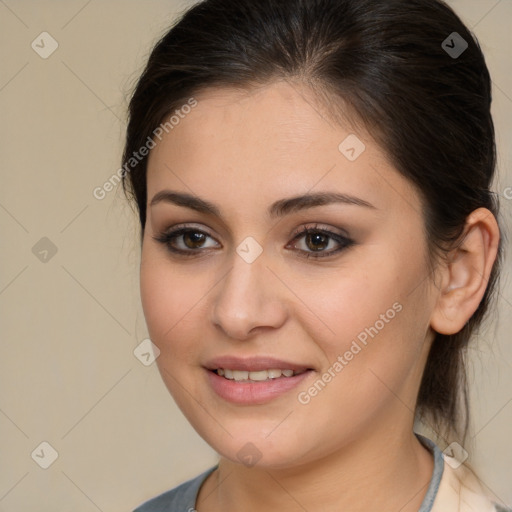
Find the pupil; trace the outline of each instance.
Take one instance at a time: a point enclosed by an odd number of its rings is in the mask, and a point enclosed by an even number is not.
[[[313,250],[317,250],[325,248],[328,244],[327,242],[326,244],[326,236],[322,234],[309,234],[307,238],[308,242],[314,241],[313,242],[313,247],[311,247],[309,243],[308,243],[308,247]],[[321,243],[321,247],[318,247],[317,243]]]

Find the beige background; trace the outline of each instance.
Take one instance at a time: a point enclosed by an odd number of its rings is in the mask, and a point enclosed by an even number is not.
[[[1,364],[0,381],[0,511],[11,512],[72,510],[81,511],[125,511],[213,465],[217,456],[189,426],[166,391],[154,364],[146,368],[134,355],[133,350],[147,335],[139,300],[137,220],[124,201],[120,188],[101,201],[93,198],[92,190],[101,185],[119,168],[125,123],[126,97],[152,46],[178,13],[192,3],[167,0],[122,1],[116,0],[46,1],[0,0],[0,99],[1,119],[0,258]],[[496,499],[511,505],[512,345],[512,291],[509,272],[504,271],[498,318],[474,343],[471,365],[474,425],[472,442],[466,446],[472,463]],[[512,215],[512,106],[511,32],[512,0],[451,0],[451,4],[480,39],[494,80],[494,111],[498,141],[500,177],[495,189],[502,197],[503,218],[510,227]],[[43,30],[49,32],[60,46],[47,60],[40,57],[30,45]],[[50,449],[38,446],[46,440],[59,455],[47,470],[35,463],[49,461]],[[46,236],[57,249],[56,254],[34,253],[49,248]]]

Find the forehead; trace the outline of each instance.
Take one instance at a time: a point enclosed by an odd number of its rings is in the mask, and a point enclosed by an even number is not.
[[[414,189],[390,164],[381,150],[366,132],[357,132],[348,124],[336,123],[309,88],[284,81],[249,90],[239,90],[224,88],[207,89],[194,97],[197,103],[169,132],[164,134],[150,154],[148,165],[148,201],[158,191],[166,187],[184,189],[205,197],[232,193],[252,201],[259,195],[281,197],[287,195],[304,193],[312,189],[336,189],[344,193],[361,194],[378,207],[397,200],[401,194],[414,197]]]

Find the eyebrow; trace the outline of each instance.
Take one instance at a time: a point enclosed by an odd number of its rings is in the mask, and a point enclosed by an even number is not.
[[[360,198],[348,194],[329,192],[319,192],[282,199],[275,202],[269,207],[268,213],[271,218],[281,217],[298,211],[318,206],[336,203],[359,206],[373,209],[377,209],[374,205]],[[168,190],[163,190],[155,194],[150,203],[150,208],[161,202],[170,203],[197,211],[201,213],[210,214],[219,217],[223,217],[218,207],[213,204],[194,195]]]

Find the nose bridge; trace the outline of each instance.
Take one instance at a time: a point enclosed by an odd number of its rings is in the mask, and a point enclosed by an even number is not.
[[[231,338],[245,339],[254,328],[263,326],[268,327],[278,327],[284,320],[285,314],[283,305],[279,299],[276,287],[277,283],[272,282],[272,274],[267,267],[267,260],[262,252],[253,261],[246,256],[254,249],[242,242],[233,255],[231,269],[219,284],[214,300],[212,310],[212,322],[219,327]],[[249,251],[244,251],[249,247]]]

